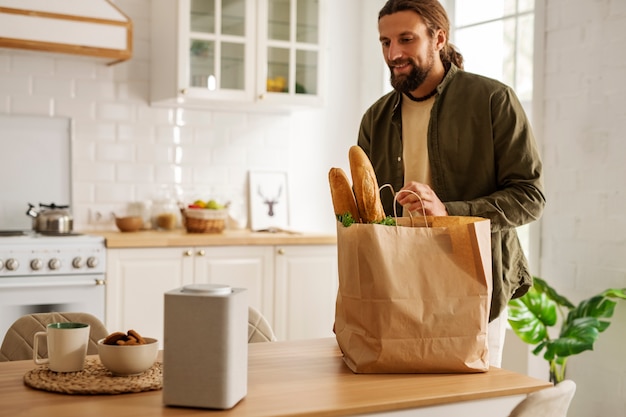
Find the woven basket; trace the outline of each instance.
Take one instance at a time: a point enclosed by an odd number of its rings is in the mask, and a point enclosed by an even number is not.
[[[186,208],[181,210],[183,224],[188,233],[219,233],[224,232],[226,220],[228,216],[228,210],[198,209],[194,209]]]

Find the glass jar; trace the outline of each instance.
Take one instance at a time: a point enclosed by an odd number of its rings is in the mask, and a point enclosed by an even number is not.
[[[161,199],[153,201],[152,212],[152,223],[153,229],[168,230],[173,230],[179,227],[180,223],[180,212],[176,201],[172,199]]]

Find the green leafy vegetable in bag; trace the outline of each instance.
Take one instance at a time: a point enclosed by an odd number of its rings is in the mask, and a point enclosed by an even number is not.
[[[342,215],[337,215],[337,220],[342,223],[343,227],[348,227],[356,222],[350,213],[346,213]],[[388,216],[380,221],[373,222],[373,224],[379,224],[383,225],[396,226],[396,219],[392,216]]]

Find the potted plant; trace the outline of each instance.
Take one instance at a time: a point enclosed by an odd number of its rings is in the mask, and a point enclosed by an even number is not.
[[[620,289],[610,289],[582,301],[576,306],[566,298],[560,295],[541,278],[535,277],[533,287],[522,297],[509,301],[509,322],[514,332],[527,344],[534,345],[533,354],[538,355],[543,351],[543,358],[549,362],[550,380],[556,384],[564,380],[568,357],[592,349],[600,333],[606,330],[610,324],[609,320],[613,315],[618,299],[626,299],[626,288]],[[561,323],[560,331],[557,338],[551,338],[549,328],[553,327]]]

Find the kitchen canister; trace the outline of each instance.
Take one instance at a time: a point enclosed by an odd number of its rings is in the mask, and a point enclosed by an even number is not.
[[[233,407],[247,395],[247,380],[248,346],[247,342],[248,310],[247,290],[218,284],[193,284],[164,293],[163,398],[164,405],[216,409],[228,409]]]

